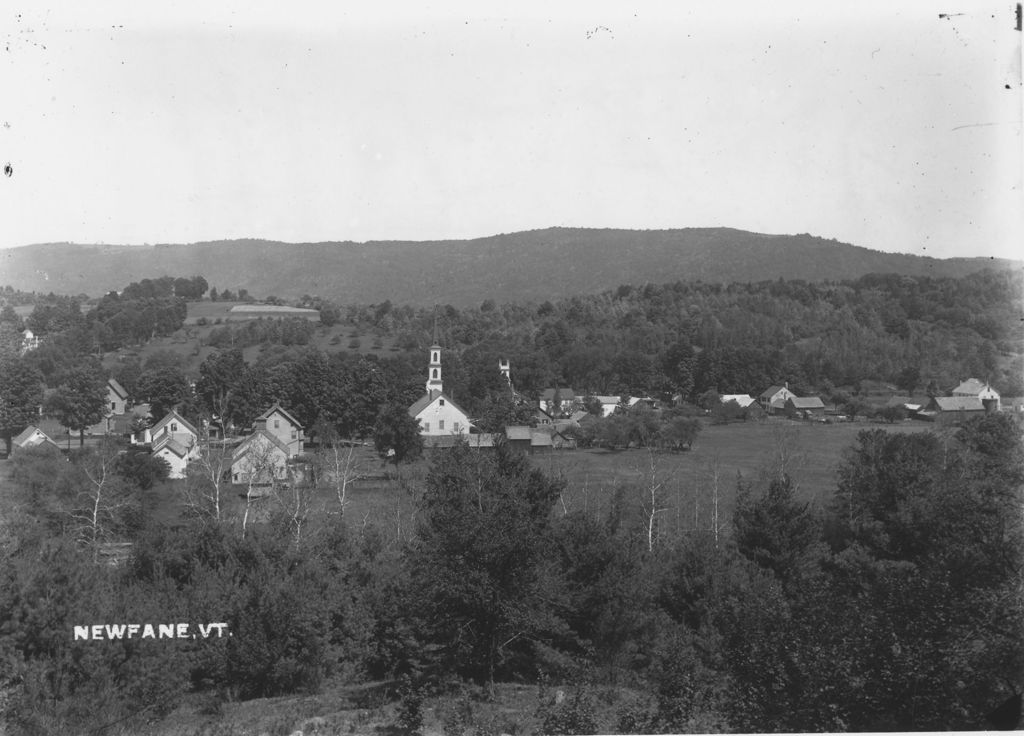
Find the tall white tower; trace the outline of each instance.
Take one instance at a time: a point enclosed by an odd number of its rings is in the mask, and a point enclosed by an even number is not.
[[[433,395],[435,391],[439,393],[443,391],[441,368],[441,348],[439,344],[437,325],[435,320],[433,342],[430,348],[430,360],[428,368],[428,379],[426,383],[426,390],[429,395]]]

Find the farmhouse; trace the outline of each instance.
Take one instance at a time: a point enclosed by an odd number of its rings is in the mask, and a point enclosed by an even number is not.
[[[163,434],[152,446],[151,455],[167,462],[169,469],[168,477],[172,479],[181,479],[185,477],[188,463],[199,455],[199,447],[197,442],[186,445],[179,441],[169,434]]]
[[[129,397],[128,393],[115,378],[111,377],[107,383],[107,416],[125,415],[130,408]]]
[[[467,414],[444,393],[441,368],[441,349],[437,342],[435,328],[435,342],[430,348],[430,360],[426,385],[426,393],[409,407],[408,414],[419,422],[421,435],[425,437],[462,434],[470,431],[472,426]]]
[[[32,424],[12,439],[12,449],[25,449],[42,445],[52,446],[59,449],[59,446],[45,433],[40,429]]]
[[[165,436],[172,438],[185,447],[197,445],[200,436],[198,430],[173,409],[163,418],[153,426],[145,429],[133,438],[133,444],[147,444],[154,445]]]
[[[304,434],[302,424],[276,402],[272,407],[255,419],[254,424],[254,431],[264,431],[272,435],[285,446],[289,458],[295,457],[302,454]]]
[[[783,411],[785,407],[785,402],[790,398],[796,397],[796,394],[790,391],[787,383],[783,386],[772,386],[760,394],[758,398],[758,402],[764,411],[769,414]]]
[[[268,485],[277,480],[284,480],[287,476],[287,462],[289,458],[289,446],[267,429],[261,428],[245,438],[235,449],[232,455],[231,470],[232,483],[241,483],[255,485]]]
[[[115,418],[125,416],[130,409],[129,394],[117,380],[112,377],[107,380],[107,393],[103,419],[98,423],[87,428],[87,433],[91,435],[103,435],[113,432],[116,424]]]

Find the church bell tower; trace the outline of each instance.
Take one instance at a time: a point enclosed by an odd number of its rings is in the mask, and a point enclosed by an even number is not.
[[[434,329],[433,342],[430,348],[430,360],[428,368],[428,379],[426,383],[426,390],[429,395],[433,396],[435,391],[440,394],[443,390],[441,368],[441,348],[439,344],[438,330],[436,321],[435,320]]]

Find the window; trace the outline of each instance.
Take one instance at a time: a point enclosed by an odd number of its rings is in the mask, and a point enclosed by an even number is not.
[[[444,430],[444,420],[442,419],[443,420],[439,420],[438,425],[439,430]]]
[[[280,421],[277,419],[275,419],[274,422],[274,428],[276,429],[280,428]]]
[[[296,430],[293,429],[291,432],[291,439],[297,439],[297,434]]]
[[[436,369],[433,369],[433,378],[436,379],[438,378],[438,369],[434,368]]]
[[[460,422],[456,421],[453,428],[456,433],[459,433],[461,428],[460,427]]]
[[[178,426],[176,422],[172,422],[170,426],[171,433],[172,432],[177,432],[178,430]]]
[[[445,404],[445,400],[444,399],[440,399],[439,401],[439,405],[442,406],[446,405]]]
[[[430,423],[428,422],[424,422],[424,431],[430,432]]]
[[[111,411],[115,411],[116,409],[116,402],[111,402]]]

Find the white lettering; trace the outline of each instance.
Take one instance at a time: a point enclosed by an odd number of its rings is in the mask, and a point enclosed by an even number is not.
[[[99,624],[91,626],[92,637],[94,640],[103,639],[103,625]]]
[[[200,633],[203,638],[207,638],[214,625],[215,624],[202,625],[204,624],[199,624],[199,629]]]
[[[121,639],[123,636],[127,627],[123,625],[109,625],[105,626],[107,638],[112,639]]]
[[[139,632],[140,626],[137,624],[130,624],[128,627],[128,638],[130,639]]]
[[[174,624],[160,624],[158,628],[159,628],[159,638],[174,638]]]
[[[226,623],[216,623],[214,624],[210,624],[211,628],[215,626],[218,630],[218,638],[221,638],[223,636],[223,632],[227,625]]]
[[[74,626],[74,640],[84,639],[87,640],[89,639],[89,626]]]
[[[143,628],[142,638],[155,638],[156,636],[154,628],[152,624],[146,623]]]
[[[186,623],[180,623],[176,625],[177,637],[180,638],[188,638],[189,635],[188,632],[189,625]]]

